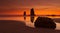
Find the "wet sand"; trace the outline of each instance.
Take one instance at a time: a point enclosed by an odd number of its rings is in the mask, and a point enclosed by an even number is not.
[[[33,28],[26,26],[26,24],[22,21],[10,20],[0,20],[0,33],[60,33],[60,30],[55,30],[43,28]]]

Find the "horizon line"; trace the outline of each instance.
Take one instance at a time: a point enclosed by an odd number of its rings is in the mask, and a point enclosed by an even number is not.
[[[24,16],[24,15],[0,15],[0,17],[15,17]],[[60,15],[31,15],[34,16],[60,16]],[[27,16],[32,16],[30,15],[25,15],[25,18]]]

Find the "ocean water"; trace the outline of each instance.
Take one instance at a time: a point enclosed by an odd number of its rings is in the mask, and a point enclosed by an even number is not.
[[[27,25],[25,26],[33,27],[34,29],[34,23],[38,16],[34,16],[34,20],[32,24],[30,16],[26,16],[25,20],[24,17],[25,16],[21,16],[19,17],[0,17],[0,20],[14,20],[21,21],[25,21],[23,22]],[[53,17],[51,16],[44,16],[47,17],[54,19],[54,20],[56,24],[56,29],[59,30],[60,30],[60,16]]]

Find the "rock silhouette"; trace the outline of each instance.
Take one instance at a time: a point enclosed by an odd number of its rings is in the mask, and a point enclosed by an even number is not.
[[[38,17],[36,21],[34,22],[34,26],[37,28],[44,28],[55,29],[56,27],[56,25],[54,21],[53,20],[53,19],[46,17]]]
[[[24,11],[24,20],[26,20],[26,11]]]
[[[30,12],[31,23],[32,22],[33,24],[35,14],[34,13],[34,9],[32,8]]]

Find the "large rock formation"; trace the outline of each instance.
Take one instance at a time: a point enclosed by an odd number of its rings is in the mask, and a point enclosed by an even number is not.
[[[54,21],[53,20],[53,19],[46,17],[38,17],[36,21],[34,23],[35,27],[38,28],[44,28],[55,29],[56,27],[56,25]]]

